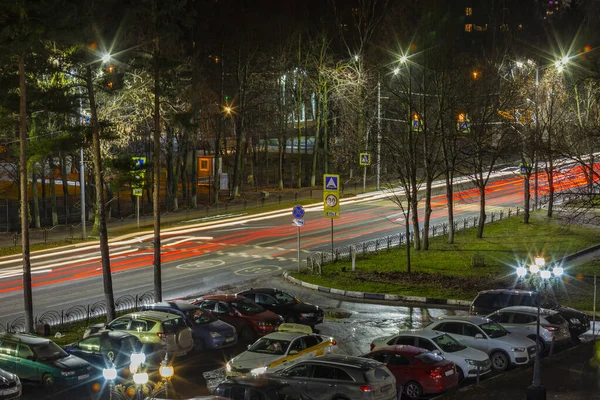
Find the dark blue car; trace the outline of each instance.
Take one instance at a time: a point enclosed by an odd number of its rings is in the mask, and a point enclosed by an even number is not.
[[[207,349],[220,349],[235,345],[238,339],[237,333],[234,327],[218,319],[210,313],[195,305],[182,301],[173,301],[171,302],[162,302],[143,306],[141,310],[153,310],[157,311],[177,314],[182,316],[188,326],[192,329],[194,342],[194,350],[199,351]]]

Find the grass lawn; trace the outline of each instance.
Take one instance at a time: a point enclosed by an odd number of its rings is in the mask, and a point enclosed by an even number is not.
[[[514,217],[486,225],[483,239],[476,238],[476,229],[461,230],[457,232],[454,244],[448,244],[445,237],[437,237],[430,240],[430,251],[411,251],[411,273],[407,274],[406,248],[384,251],[356,261],[356,272],[351,272],[351,262],[345,261],[324,266],[322,276],[305,273],[293,274],[297,278],[323,286],[356,291],[470,300],[481,290],[514,286],[518,284],[514,269],[520,264],[530,262],[537,255],[543,255],[548,262],[600,243],[600,231],[580,226],[566,226],[555,220],[548,220],[542,212],[532,215],[530,224],[523,224],[522,217]],[[592,310],[593,280],[589,276],[600,270],[600,258],[577,267],[565,265],[565,275],[561,282],[555,282],[554,290],[559,300],[567,305],[588,310]],[[483,260],[483,266],[473,266],[474,257]]]

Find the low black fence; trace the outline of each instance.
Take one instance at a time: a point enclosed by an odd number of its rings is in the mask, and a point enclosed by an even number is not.
[[[92,304],[84,305],[75,305],[65,310],[49,310],[40,315],[34,316],[34,325],[47,325],[61,328],[65,325],[85,321],[88,325],[90,320],[99,317],[106,315],[106,304],[103,299]],[[146,292],[141,294],[131,295],[127,294],[119,297],[115,300],[115,307],[117,312],[135,311],[143,305],[154,303],[154,292]],[[0,322],[0,332],[25,332],[25,316],[21,315],[13,320]]]

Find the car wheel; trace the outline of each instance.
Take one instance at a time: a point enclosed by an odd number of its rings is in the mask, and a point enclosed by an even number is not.
[[[253,329],[249,326],[247,325],[242,328],[242,329],[239,334],[239,336],[242,341],[249,342],[253,341],[255,337],[255,333]]]
[[[416,382],[412,381],[409,381],[404,387],[404,391],[407,396],[412,399],[416,399],[421,397],[423,393],[422,387]]]
[[[492,368],[497,371],[505,371],[509,366],[509,361],[508,356],[504,353],[500,351],[498,351],[493,353],[490,357]]]
[[[200,338],[194,338],[194,351],[201,352],[206,350],[206,346],[204,340]]]
[[[42,376],[42,380],[41,381],[45,389],[54,390],[55,386],[55,379],[52,374],[47,373]]]
[[[288,323],[295,323],[295,321],[294,317],[290,316],[288,316],[287,318],[286,316],[285,322]]]

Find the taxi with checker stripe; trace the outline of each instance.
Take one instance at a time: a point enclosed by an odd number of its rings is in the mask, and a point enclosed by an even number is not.
[[[299,360],[316,357],[332,353],[337,341],[332,337],[314,334],[309,326],[291,323],[280,324],[278,331],[267,335],[259,339],[244,352],[231,359],[226,365],[226,377],[249,375],[259,375],[268,371],[271,372],[286,367]]]

